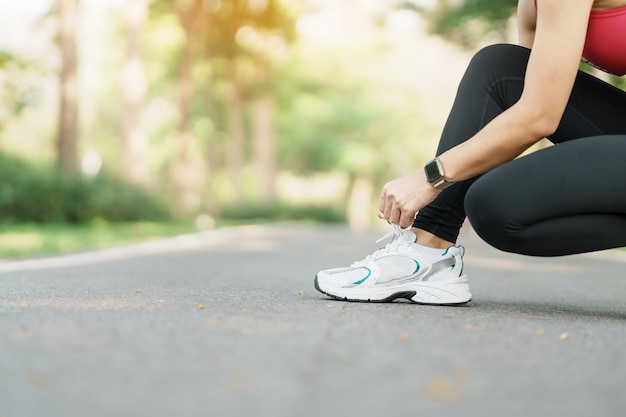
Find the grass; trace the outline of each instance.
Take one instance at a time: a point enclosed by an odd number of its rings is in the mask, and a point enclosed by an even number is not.
[[[0,260],[29,259],[105,248],[125,244],[195,232],[199,230],[197,224],[205,229],[214,226],[215,222],[211,218],[203,222],[201,215],[196,221],[176,222],[145,222],[111,223],[101,220],[86,224],[56,224],[52,223],[32,224],[0,224]],[[276,203],[263,205],[248,204],[225,209],[225,218],[218,219],[217,225],[221,226],[282,221],[315,222],[345,222],[345,211],[332,207],[302,206],[292,206]]]
[[[0,225],[0,260],[33,258],[91,250],[171,236],[199,231],[193,222],[184,222],[159,223],[149,222],[115,223],[98,222],[88,225],[48,224],[34,224]]]

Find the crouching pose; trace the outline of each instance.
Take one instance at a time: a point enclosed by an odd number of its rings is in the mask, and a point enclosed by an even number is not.
[[[455,245],[459,231],[466,217],[481,238],[500,250],[534,256],[568,255],[626,246],[626,93],[578,69],[581,60],[604,71],[621,76],[626,74],[626,0],[518,0],[519,45],[493,45],[479,51],[472,59],[460,84],[455,101],[442,133],[436,157],[421,168],[383,186],[378,206],[378,216],[394,225],[391,243],[348,267],[320,271],[315,278],[315,288],[331,297],[351,301],[390,301],[403,297],[417,303],[449,305],[466,303],[472,298],[463,266],[463,247]],[[519,158],[520,154],[545,136],[555,145]]]

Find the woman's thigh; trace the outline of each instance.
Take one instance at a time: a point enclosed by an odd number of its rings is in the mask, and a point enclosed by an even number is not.
[[[541,150],[508,163],[485,174],[470,187],[465,200],[465,206],[470,222],[480,236],[494,246],[505,251],[540,256],[553,256],[587,252],[615,247],[626,246],[626,135],[604,135],[572,140]]]

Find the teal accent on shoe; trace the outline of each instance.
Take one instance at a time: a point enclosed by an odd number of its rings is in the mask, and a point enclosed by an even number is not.
[[[352,284],[357,285],[361,284],[367,280],[371,275],[371,271],[370,269],[365,267],[366,270],[367,268],[368,273],[365,277],[360,280],[357,281]]]
[[[418,272],[420,268],[420,265],[418,261],[414,259],[413,259],[416,264],[416,268],[413,273],[414,274]]]

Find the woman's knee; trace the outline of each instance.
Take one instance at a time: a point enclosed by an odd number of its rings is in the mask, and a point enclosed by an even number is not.
[[[517,45],[509,44],[493,44],[485,47],[479,50],[472,58],[469,65],[468,70],[476,70],[485,73],[489,73],[502,67],[504,71],[508,73],[512,72],[519,73],[521,68],[524,73],[530,53],[529,49]]]
[[[485,63],[492,64],[495,62],[508,62],[511,60],[527,60],[530,54],[530,50],[524,47],[512,44],[495,44],[486,46],[477,51],[470,62],[475,64],[478,63]]]
[[[512,228],[511,209],[508,205],[506,196],[502,195],[497,189],[489,185],[489,181],[481,181],[484,177],[476,181],[469,189],[465,198],[465,210],[470,223],[475,232],[486,242],[498,249],[509,252],[515,251],[515,237]]]

